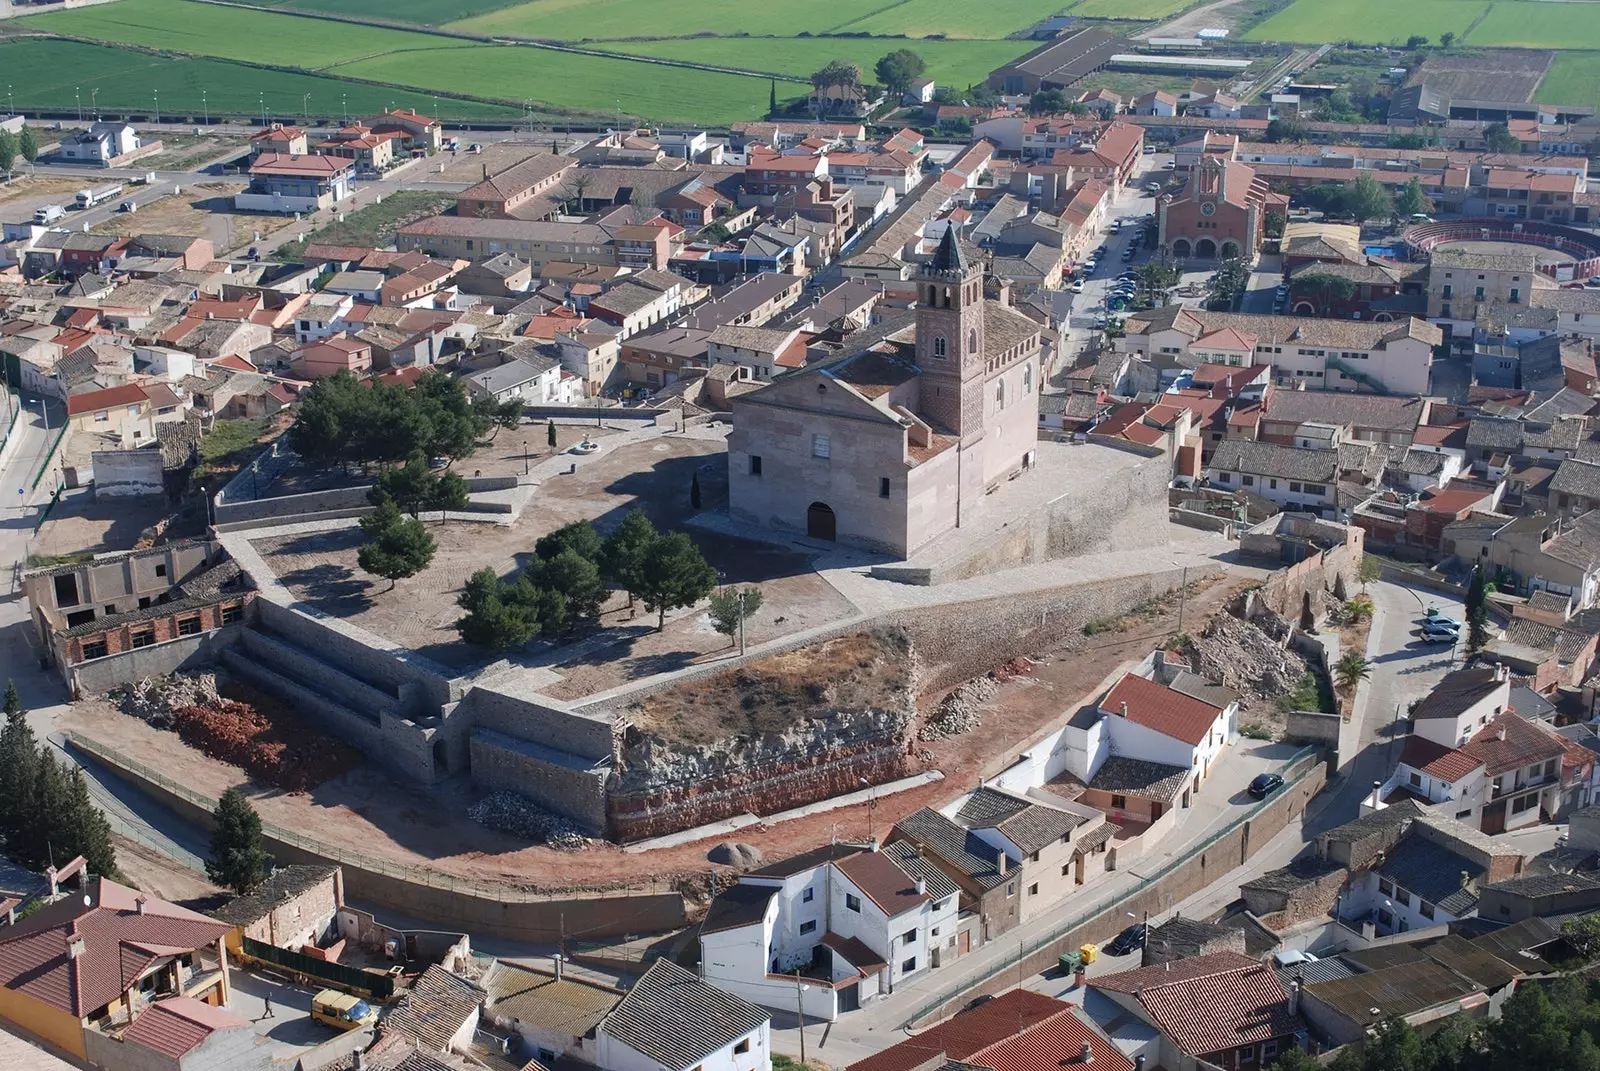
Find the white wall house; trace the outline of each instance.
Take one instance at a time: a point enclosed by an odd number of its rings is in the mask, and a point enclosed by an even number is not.
[[[770,1014],[733,994],[709,984],[667,959],[656,961],[596,1029],[597,1066],[608,1071],[771,1071]]]
[[[953,931],[958,907],[958,888],[934,869],[913,878],[885,853],[843,845],[830,846],[747,874],[714,900],[701,930],[702,972],[707,981],[757,1004],[792,1011],[798,999],[808,1016],[829,1020],[893,991],[896,985],[937,965],[939,940]]]
[[[1429,695],[1414,706],[1410,713],[1415,734],[1448,748],[1459,748],[1491,720],[1505,710],[1509,702],[1510,680],[1503,666],[1492,668],[1459,670],[1444,677]]]
[[[355,299],[350,293],[320,292],[312,295],[308,304],[300,311],[295,324],[295,339],[301,344],[326,339],[345,330],[345,317],[354,309]]]
[[[1339,471],[1338,449],[1313,449],[1247,440],[1226,440],[1218,444],[1206,469],[1206,474],[1213,488],[1228,491],[1244,490],[1272,502],[1283,509],[1329,515],[1336,510],[1336,493]]]
[[[1392,803],[1397,798],[1394,793],[1411,794],[1435,805],[1438,812],[1474,827],[1478,826],[1488,784],[1482,760],[1457,749],[1447,747],[1425,737],[1414,735],[1409,737],[1394,770],[1380,790],[1380,799]]]

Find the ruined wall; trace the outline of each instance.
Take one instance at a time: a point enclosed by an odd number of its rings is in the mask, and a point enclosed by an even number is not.
[[[1081,649],[1088,641],[1083,630],[1090,622],[1117,617],[1156,597],[1178,589],[1185,572],[1174,567],[1164,571],[886,615],[879,624],[904,626],[912,638],[920,663],[919,688],[924,694],[952,688],[1013,658],[1056,648]],[[1187,570],[1189,584],[1221,572],[1220,567],[1206,566]]]
[[[1333,591],[1339,577],[1343,578],[1347,595],[1354,595],[1360,587],[1357,572],[1364,553],[1364,533],[1359,529],[1351,528],[1352,542],[1315,554],[1270,574],[1259,591],[1269,608],[1293,621],[1300,611],[1304,594],[1310,591],[1314,597],[1324,591]],[[1277,556],[1280,542],[1276,537],[1254,536],[1247,534],[1241,537],[1241,552]]]
[[[594,835],[603,836],[608,825],[605,783],[609,764],[599,767],[567,754],[553,751],[536,743],[480,728],[472,733],[469,741],[473,782],[485,788],[512,791],[526,796],[547,809],[573,819]]]
[[[91,453],[95,497],[143,496],[164,494],[164,480],[161,450],[152,448],[97,451]]]

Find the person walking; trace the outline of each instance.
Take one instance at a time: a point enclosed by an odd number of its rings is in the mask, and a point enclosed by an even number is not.
[[[263,999],[264,1006],[263,1019],[275,1018],[275,1013],[270,996],[266,995]]]

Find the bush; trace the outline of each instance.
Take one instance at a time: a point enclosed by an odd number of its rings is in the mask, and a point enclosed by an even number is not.
[[[1262,725],[1253,723],[1240,728],[1240,735],[1250,739],[1268,741],[1274,738],[1271,730]]]

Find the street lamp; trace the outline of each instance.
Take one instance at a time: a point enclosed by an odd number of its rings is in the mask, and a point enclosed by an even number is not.
[[[307,122],[309,121],[309,98],[311,94],[308,92],[303,94],[303,120]]]
[[[201,91],[202,95],[203,116],[205,125],[209,125],[209,112],[207,98],[207,92],[203,87]]]
[[[1180,607],[1177,628],[1177,633],[1181,635],[1183,631],[1183,623],[1186,598],[1187,576],[1187,566],[1181,565],[1174,560],[1172,564],[1179,567],[1182,571],[1180,583]]]
[[[154,121],[157,126],[160,122],[159,95],[159,90],[153,90],[154,102]]]
[[[806,1064],[806,1056],[804,1026],[803,995],[811,988],[801,983],[801,976],[797,967],[795,974],[797,1009],[797,1025],[800,1041],[800,1059],[802,1066]]]
[[[867,788],[869,793],[868,808],[869,836],[869,842],[875,842],[874,816],[875,812],[875,786],[864,777],[858,777],[859,783]]]
[[[530,466],[528,448],[528,442],[525,438],[522,443],[523,447],[525,470],[524,475],[530,475]]]
[[[75,87],[75,99],[79,123],[83,122],[83,111],[81,101],[81,87]]]
[[[97,99],[98,87],[91,87],[91,112],[97,122],[99,118],[97,104]]]

